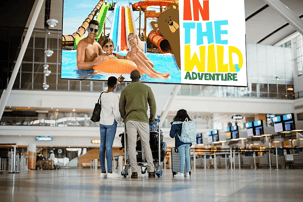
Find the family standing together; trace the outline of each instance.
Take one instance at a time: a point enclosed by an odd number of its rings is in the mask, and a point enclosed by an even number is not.
[[[97,42],[95,40],[99,30],[99,24],[96,20],[92,20],[89,25],[88,30],[88,36],[80,41],[77,46],[77,65],[78,69],[87,70],[92,70],[94,66],[100,65],[102,63],[110,59],[129,60],[134,62],[135,64],[143,73],[152,78],[168,79],[170,77],[170,73],[159,73],[153,69],[154,65],[152,61],[148,58],[138,46],[139,41],[138,36],[134,33],[130,33],[128,36],[128,40],[131,50],[124,56],[118,54],[113,52],[114,48],[114,44],[111,39],[107,38],[103,41],[101,45]]]

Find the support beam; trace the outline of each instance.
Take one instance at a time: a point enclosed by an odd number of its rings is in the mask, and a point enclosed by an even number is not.
[[[27,32],[23,43],[19,54],[15,65],[13,71],[7,88],[5,94],[3,91],[3,93],[0,100],[0,120],[1,120],[3,113],[9,97],[14,83],[17,75],[26,50],[28,46],[29,41],[31,36],[38,17],[43,4],[44,0],[38,0],[38,3],[36,7],[31,21]]]
[[[289,23],[299,32],[303,35],[303,21],[292,11],[284,4],[279,0],[265,0],[263,1],[269,5],[269,6],[275,10]]]
[[[160,124],[161,129],[162,127],[162,126],[167,115],[169,111],[171,104],[179,91],[179,90],[181,86],[182,85],[175,85],[174,90],[171,96],[170,96],[168,101],[167,104],[166,104],[162,114],[161,113]]]

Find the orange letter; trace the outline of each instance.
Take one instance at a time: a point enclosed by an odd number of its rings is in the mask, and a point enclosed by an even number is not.
[[[209,19],[209,0],[203,0],[203,8],[202,8],[200,3],[199,0],[193,0],[193,9],[194,17],[194,21],[199,21],[199,14],[200,12],[203,21],[208,21]]]
[[[192,17],[191,8],[190,0],[184,0],[184,17],[183,15],[184,19],[182,20],[188,20],[192,21]]]

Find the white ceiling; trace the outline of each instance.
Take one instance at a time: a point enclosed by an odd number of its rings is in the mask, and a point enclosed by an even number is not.
[[[267,4],[262,0],[245,0],[245,6],[246,28],[246,39],[247,43],[252,44],[260,44],[273,45],[282,39],[286,37],[295,32],[296,32],[295,28],[290,25],[285,26],[288,22],[283,18],[273,9],[269,6],[265,7]],[[279,0],[283,3],[298,16],[303,16],[303,0]],[[264,9],[257,13],[257,11],[264,7]]]

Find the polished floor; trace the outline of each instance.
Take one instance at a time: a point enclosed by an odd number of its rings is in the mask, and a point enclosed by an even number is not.
[[[250,170],[246,169],[231,171],[223,169],[215,170],[205,170],[199,169],[193,172],[191,178],[177,179],[173,178],[170,170],[164,170],[163,176],[159,178],[150,179],[146,176],[142,176],[137,179],[126,178],[118,179],[100,179],[99,175],[99,171],[78,168],[80,169],[64,169],[52,171],[48,170],[26,171],[19,174],[9,174],[5,173],[0,175],[0,202],[13,201],[27,202],[87,201],[129,201],[133,202],[138,201],[209,201],[232,201],[251,202],[249,201],[268,202],[303,201],[303,170],[268,170],[264,169],[256,170]]]

